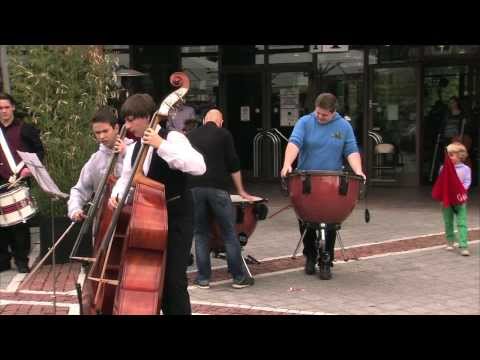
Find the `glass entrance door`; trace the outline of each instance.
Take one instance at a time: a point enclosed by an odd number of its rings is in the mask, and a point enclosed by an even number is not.
[[[462,132],[466,135],[465,144],[468,148],[471,158],[467,163],[472,167],[472,171],[474,183],[478,182],[477,175],[478,161],[476,157],[478,146],[478,123],[480,112],[479,74],[477,65],[457,64],[437,66],[425,66],[423,84],[424,89],[423,114],[423,140],[422,167],[421,171],[422,177],[422,183],[427,184],[432,183],[437,177],[439,167],[443,160],[443,149],[447,144],[444,128],[445,122],[452,114],[452,97],[459,99],[461,117],[466,120],[465,126],[457,128],[458,133]]]
[[[370,119],[369,138],[369,178],[372,183],[393,183],[404,186],[414,186],[418,184],[417,158],[417,90],[416,69],[412,67],[392,67],[388,68],[372,67],[370,76],[371,82],[369,108]]]
[[[263,107],[264,82],[263,73],[259,72],[245,72],[241,73],[225,73],[224,78],[224,98],[223,102],[225,109],[224,115],[227,128],[231,131],[241,163],[242,170],[249,170],[253,169],[253,140],[258,130],[262,128],[264,114]]]

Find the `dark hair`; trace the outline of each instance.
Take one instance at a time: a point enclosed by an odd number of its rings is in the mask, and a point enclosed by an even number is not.
[[[195,128],[197,128],[199,124],[197,120],[195,119],[187,119],[184,123],[183,131],[186,132],[188,132],[194,129]]]
[[[330,93],[322,93],[316,98],[315,103],[315,107],[318,107],[322,109],[327,110],[333,113],[336,109],[337,105],[337,101],[336,96]]]
[[[12,106],[15,106],[15,101],[12,96],[6,93],[0,93],[0,100],[6,100],[10,102]]]
[[[132,116],[135,118],[142,118],[146,117],[150,118],[152,116],[156,109],[155,103],[152,97],[148,94],[135,94],[126,99],[120,110],[120,116],[123,120],[127,117]]]
[[[106,106],[97,110],[93,117],[91,121],[91,124],[98,123],[107,123],[111,125],[113,128],[117,123],[117,118],[115,113],[116,113],[114,109],[108,106]]]
[[[453,100],[456,104],[459,109],[462,110],[462,107],[460,99],[458,96],[451,96],[449,100],[451,101]]]

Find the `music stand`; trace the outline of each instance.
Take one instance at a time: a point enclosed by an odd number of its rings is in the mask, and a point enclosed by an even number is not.
[[[56,314],[56,281],[55,258],[55,236],[54,215],[53,211],[54,207],[54,201],[58,201],[60,199],[67,199],[69,195],[60,191],[58,187],[50,176],[46,169],[39,159],[35,152],[33,153],[17,151],[18,154],[32,174],[33,177],[44,193],[50,196],[51,225],[52,243],[52,262],[53,284],[53,298],[54,314]]]

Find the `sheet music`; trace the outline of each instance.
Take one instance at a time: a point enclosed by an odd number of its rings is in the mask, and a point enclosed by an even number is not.
[[[43,191],[54,196],[62,198],[67,198],[70,196],[68,194],[61,192],[61,191],[50,176],[44,166],[40,161],[36,153],[33,153],[17,151],[17,152],[25,164],[31,172],[36,181]]]

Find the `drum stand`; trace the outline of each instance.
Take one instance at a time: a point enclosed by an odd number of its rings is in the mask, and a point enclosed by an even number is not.
[[[315,243],[317,250],[324,249],[326,240],[325,231],[329,225],[323,223],[319,224],[312,224],[306,223],[307,225],[292,255],[291,259],[296,259],[296,256],[305,236],[308,229],[311,228],[317,230],[320,225],[320,236],[316,236],[316,241]],[[341,227],[340,224],[334,224],[336,232],[336,238],[339,242],[342,253],[343,260],[347,262],[351,259],[346,257],[344,245],[340,235],[340,231]],[[359,260],[356,256],[352,259]]]
[[[261,262],[257,260],[257,259],[250,255],[244,256],[241,254],[242,263],[249,276],[249,277],[253,279],[253,276],[247,264],[260,264]],[[220,253],[213,252],[215,258],[226,260],[226,253]],[[241,251],[243,254],[243,247],[241,247]]]

